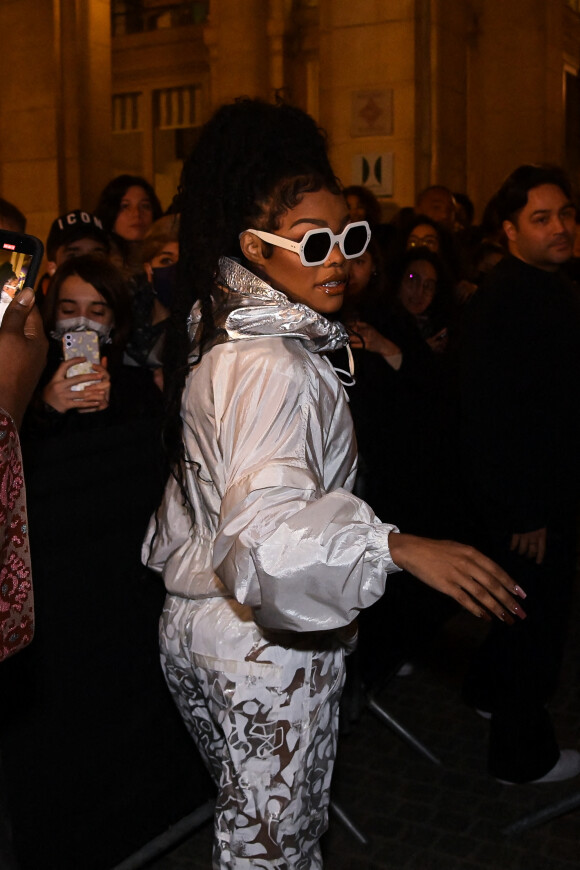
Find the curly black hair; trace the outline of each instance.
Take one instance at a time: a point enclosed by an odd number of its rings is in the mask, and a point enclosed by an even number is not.
[[[186,320],[194,302],[199,299],[201,310],[201,327],[204,343],[215,334],[212,294],[221,256],[241,257],[239,235],[250,227],[272,231],[277,228],[280,217],[299,202],[305,193],[326,188],[339,195],[341,188],[329,163],[325,134],[311,117],[301,110],[285,103],[271,104],[255,99],[242,98],[219,109],[203,128],[198,141],[184,165],[176,205],[181,214],[179,275],[175,301],[168,329],[164,364],[167,402],[165,433],[165,445],[173,472],[181,479],[179,468],[184,460],[179,412],[182,392],[189,367],[187,360],[190,349]]]

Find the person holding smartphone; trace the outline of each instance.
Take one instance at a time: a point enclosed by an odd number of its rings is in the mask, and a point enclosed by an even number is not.
[[[62,428],[75,428],[76,412],[105,411],[109,408],[111,392],[111,368],[119,365],[130,321],[130,298],[126,284],[120,272],[102,256],[89,254],[63,262],[56,271],[43,305],[42,312],[46,333],[50,336],[48,361],[27,420],[27,430],[37,425]],[[82,351],[75,353],[74,347],[87,336],[96,337],[97,354],[88,362]],[[77,374],[73,367],[81,365],[83,369]],[[68,354],[66,345],[70,345],[74,348]]]

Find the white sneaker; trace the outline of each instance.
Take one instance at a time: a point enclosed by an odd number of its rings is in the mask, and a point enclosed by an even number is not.
[[[551,770],[542,777],[532,782],[536,783],[546,783],[562,781],[572,778],[580,774],[580,752],[572,749],[563,749],[560,753],[560,758]]]
[[[537,784],[550,783],[568,780],[580,774],[580,752],[572,749],[565,749],[560,751],[560,757],[554,766],[542,777],[525,784]],[[513,785],[518,784],[511,781],[506,781],[498,778],[497,781],[504,785]]]

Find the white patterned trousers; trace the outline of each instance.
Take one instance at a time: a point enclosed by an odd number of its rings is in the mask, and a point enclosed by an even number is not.
[[[245,870],[249,868],[311,870],[322,867],[319,840],[327,825],[330,784],[335,757],[338,727],[338,706],[344,678],[344,652],[333,636],[321,644],[319,635],[314,649],[310,648],[308,634],[299,639],[301,648],[268,642],[253,621],[251,610],[229,599],[188,600],[168,595],[160,625],[162,665],[169,688],[189,730],[218,787],[213,858],[213,870]]]

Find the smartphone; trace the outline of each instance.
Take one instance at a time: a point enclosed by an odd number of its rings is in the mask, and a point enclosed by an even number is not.
[[[0,229],[0,323],[6,309],[18,291],[25,286],[34,287],[42,259],[44,250],[42,242],[34,236]]]
[[[63,337],[63,351],[65,361],[77,357],[85,357],[86,361],[75,365],[68,369],[67,378],[82,374],[95,374],[93,364],[100,364],[99,335],[91,329],[77,332],[67,332]],[[82,391],[93,382],[84,382],[71,387],[71,391]]]

